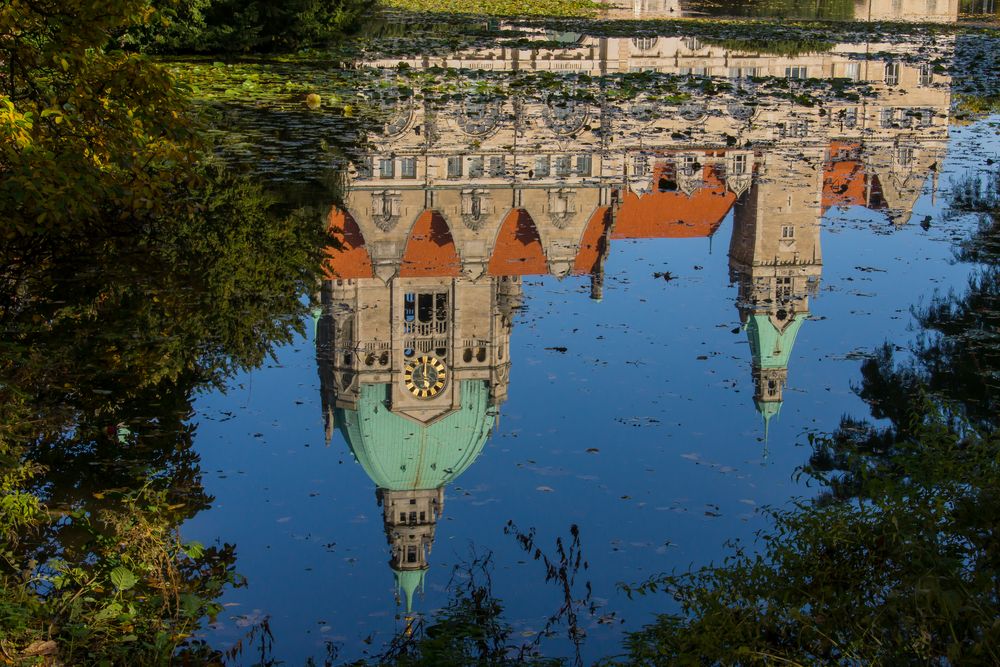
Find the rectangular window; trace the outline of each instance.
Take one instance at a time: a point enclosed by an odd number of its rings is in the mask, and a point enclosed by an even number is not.
[[[745,79],[757,76],[758,68],[754,67],[729,67],[729,76],[733,79]]]
[[[913,149],[910,147],[900,147],[897,151],[897,161],[901,167],[908,167],[911,165],[913,156]]]
[[[550,160],[549,156],[539,156],[536,158],[534,176],[537,178],[547,178],[550,174]]]
[[[576,157],[576,173],[578,176],[585,177],[592,175],[592,159],[590,155],[582,155]]]
[[[454,157],[449,157],[447,163],[447,178],[452,179],[457,179],[462,177],[463,171],[463,162],[462,157],[458,156]]]
[[[858,114],[858,108],[850,108],[843,110],[843,127],[846,129],[852,129],[857,126]]]
[[[786,225],[782,227],[782,239],[790,239],[794,238],[794,226]]]
[[[373,169],[372,168],[372,160],[369,156],[361,159],[356,165],[357,172],[359,178],[371,178]]]
[[[406,293],[404,296],[404,322],[413,322],[415,318],[415,309],[416,297],[415,293]]]
[[[435,319],[439,322],[444,322],[447,318],[447,293],[437,293],[435,296]]]
[[[405,293],[404,298],[404,333],[422,336],[447,333],[448,303],[448,293],[443,291],[438,293]]]
[[[568,177],[572,172],[572,156],[558,156],[555,160],[555,172],[557,177]]]
[[[413,157],[409,157],[407,158],[401,158],[400,165],[401,178],[406,179],[416,179],[416,172],[417,160]]]
[[[739,154],[734,156],[733,165],[733,173],[738,175],[746,173],[747,160],[747,156],[743,154]]]
[[[485,161],[483,157],[474,157],[469,159],[469,166],[468,177],[472,179],[481,178],[484,176]]]
[[[380,178],[385,179],[394,179],[394,160],[390,158],[383,158],[379,160],[380,170]]]
[[[407,563],[417,563],[417,549],[415,545],[411,545],[407,547],[407,555],[406,557]]]
[[[886,63],[885,68],[884,81],[886,85],[893,86],[898,85],[899,81],[900,67],[899,63],[893,63]]]
[[[803,79],[807,78],[807,68],[804,66],[793,66],[791,67],[786,67],[785,72],[785,77],[789,79]]]
[[[417,302],[417,319],[419,323],[427,323],[431,322],[433,311],[433,294],[422,293],[418,295]]]
[[[895,114],[893,109],[883,109],[880,118],[881,128],[889,128],[893,127],[894,123],[894,118]]]
[[[778,277],[777,282],[776,294],[778,302],[786,302],[790,300],[792,296],[792,281],[791,277]]]
[[[499,178],[504,176],[505,172],[505,161],[503,156],[494,156],[490,158],[489,176],[495,178]]]
[[[804,120],[795,120],[786,124],[782,123],[777,125],[778,135],[783,138],[792,137],[798,137],[796,138],[806,137],[808,132],[808,122]]]
[[[919,86],[930,86],[933,82],[933,67],[929,64],[924,64],[919,67],[918,82]]]
[[[858,81],[860,77],[860,70],[859,63],[856,62],[846,63],[845,70],[845,77],[853,81]]]
[[[636,155],[634,159],[634,174],[637,176],[643,176],[649,174],[649,161],[647,156],[643,155]]]

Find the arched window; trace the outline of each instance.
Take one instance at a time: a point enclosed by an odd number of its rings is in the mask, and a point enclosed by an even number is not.
[[[632,38],[631,42],[636,49],[642,51],[648,51],[655,47],[658,41],[658,37],[638,37]]]

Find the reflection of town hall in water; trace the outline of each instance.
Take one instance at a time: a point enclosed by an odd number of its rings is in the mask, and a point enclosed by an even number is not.
[[[470,98],[443,107],[400,99],[386,101],[387,118],[369,153],[352,165],[344,209],[330,213],[343,248],[331,252],[317,343],[328,436],[336,425],[376,487],[392,552],[391,565],[409,608],[414,590],[422,585],[446,486],[480,454],[508,388],[511,321],[521,297],[522,275],[588,276],[593,299],[602,298],[604,264],[614,240],[712,237],[731,210],[735,219],[729,250],[731,277],[738,286],[738,312],[749,338],[757,409],[767,422],[780,409],[793,345],[819,284],[822,265],[820,226],[824,212],[835,206],[866,206],[901,226],[944,155],[948,123],[949,83],[923,66],[860,59],[865,45],[842,45],[827,53],[793,57],[738,53],[680,38],[630,40],[568,36],[567,49],[490,49],[408,61],[413,68],[435,65],[498,70],[521,69],[609,73],[646,69],[730,77],[738,88],[761,76],[847,78],[870,83],[876,94],[856,101],[835,100],[808,107],[789,103],[749,106],[730,93],[667,108],[644,100],[609,104],[524,99],[493,101]],[[369,64],[395,68],[390,61]]]

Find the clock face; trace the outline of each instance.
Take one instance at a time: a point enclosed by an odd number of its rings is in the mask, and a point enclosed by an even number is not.
[[[404,380],[406,388],[415,396],[422,399],[432,398],[438,394],[444,386],[446,378],[446,368],[442,361],[432,356],[426,355],[409,362],[404,368]]]

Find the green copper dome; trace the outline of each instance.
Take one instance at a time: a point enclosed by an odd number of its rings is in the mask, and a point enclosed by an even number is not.
[[[751,348],[754,366],[761,368],[783,368],[787,369],[791,352],[798,332],[808,313],[797,313],[780,333],[767,314],[754,314],[747,323],[746,328]]]
[[[390,411],[387,406],[390,393],[389,384],[362,385],[356,410],[337,409],[336,420],[352,452],[367,474],[378,487],[390,490],[410,490],[438,488],[452,481],[468,468],[482,451],[494,422],[494,414],[490,407],[490,394],[488,384],[480,380],[462,380],[460,386],[461,408],[429,425],[423,425]]]

